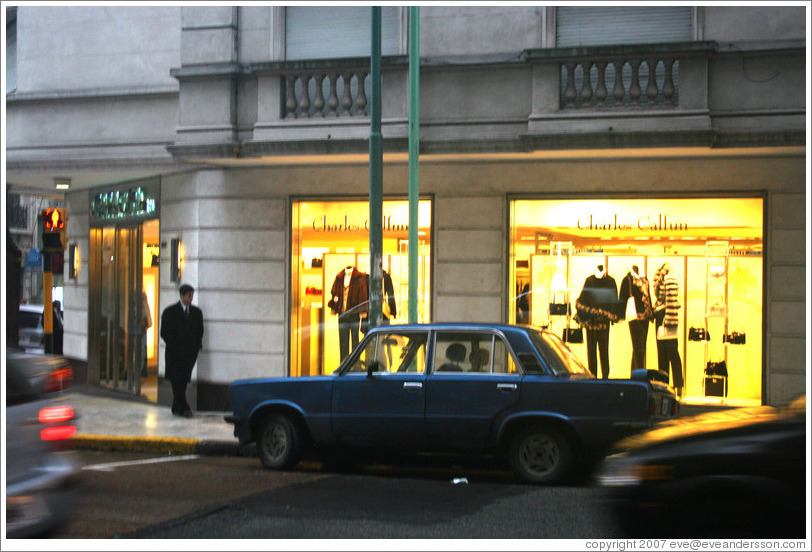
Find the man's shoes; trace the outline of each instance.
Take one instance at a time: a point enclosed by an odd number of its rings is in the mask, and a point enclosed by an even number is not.
[[[193,413],[188,405],[185,407],[177,408],[173,406],[171,407],[171,411],[173,415],[189,418],[193,417]]]

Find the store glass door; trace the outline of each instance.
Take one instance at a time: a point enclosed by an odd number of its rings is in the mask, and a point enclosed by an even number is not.
[[[141,374],[145,353],[144,345],[146,337],[142,328],[142,268],[141,225],[131,227],[106,227],[95,230],[99,242],[98,286],[98,334],[99,338],[97,355],[99,371],[99,382],[101,386],[139,396],[141,392]]]

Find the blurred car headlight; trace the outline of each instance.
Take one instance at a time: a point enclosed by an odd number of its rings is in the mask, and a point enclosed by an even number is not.
[[[611,487],[639,485],[647,482],[673,480],[674,474],[673,466],[667,465],[647,465],[634,462],[622,455],[617,455],[608,458],[603,468],[597,476],[597,480],[602,486]]]

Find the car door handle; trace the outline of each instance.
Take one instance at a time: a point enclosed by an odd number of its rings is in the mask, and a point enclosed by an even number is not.
[[[404,382],[403,387],[405,389],[422,389],[422,383],[420,382]]]
[[[517,385],[512,383],[501,383],[497,384],[497,390],[502,391],[513,391],[517,390]]]

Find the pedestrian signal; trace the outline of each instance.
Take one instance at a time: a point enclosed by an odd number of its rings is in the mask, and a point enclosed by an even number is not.
[[[63,208],[48,208],[41,211],[41,217],[43,224],[42,238],[43,244],[43,249],[47,251],[64,251],[66,244],[66,224],[67,218]]]

